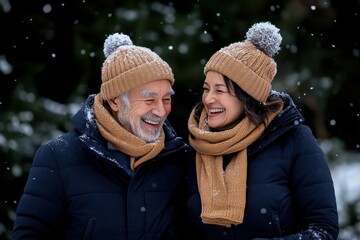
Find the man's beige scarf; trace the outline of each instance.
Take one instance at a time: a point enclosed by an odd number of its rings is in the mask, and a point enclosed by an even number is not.
[[[254,125],[246,117],[233,128],[228,130],[217,132],[211,132],[208,127],[206,120],[207,116],[205,110],[202,111],[198,122],[194,115],[195,111],[193,110],[188,121],[188,127],[190,132],[193,137],[189,137],[190,144],[196,151],[196,165],[197,179],[202,206],[201,216],[203,223],[220,225],[229,227],[233,224],[239,224],[243,222],[246,198],[247,159],[247,147],[261,136],[269,122],[281,111],[282,107],[276,112],[269,114],[265,123],[258,126]],[[223,155],[235,153],[225,170],[223,170]]]
[[[165,138],[163,130],[162,130],[160,138],[158,141],[152,143],[148,143],[124,129],[113,117],[105,107],[104,107],[102,98],[99,93],[95,98],[93,108],[97,126],[102,136],[115,146],[115,148],[124,153],[130,156],[130,168],[134,171],[136,167],[137,167],[144,162],[153,158],[158,155],[164,146],[164,140]]]

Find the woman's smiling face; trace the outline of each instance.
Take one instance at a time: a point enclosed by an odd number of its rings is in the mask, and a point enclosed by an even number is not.
[[[242,104],[235,94],[232,81],[230,81],[229,88],[226,86],[223,75],[214,71],[210,71],[206,73],[206,78],[204,82],[203,87],[202,101],[208,116],[207,118],[208,122],[208,126],[213,129],[220,130],[224,130],[229,129],[233,127],[237,124],[244,109]]]

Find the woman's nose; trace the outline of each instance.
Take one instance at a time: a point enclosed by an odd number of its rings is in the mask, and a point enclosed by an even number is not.
[[[213,103],[215,101],[214,96],[213,94],[209,92],[208,94],[207,92],[206,96],[205,94],[203,100],[205,101],[203,102],[208,104],[209,103]]]

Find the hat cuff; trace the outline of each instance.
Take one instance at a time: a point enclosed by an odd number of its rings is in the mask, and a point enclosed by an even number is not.
[[[260,102],[264,102],[266,101],[271,89],[271,84],[262,78],[250,69],[240,61],[236,59],[230,55],[220,50],[210,58],[204,69],[205,76],[208,71],[215,71],[220,73],[226,76],[236,83],[237,85],[255,99]]]
[[[101,88],[101,92],[103,99],[107,100],[112,99],[120,95],[121,93],[129,91],[131,89],[151,81],[162,80],[168,80],[172,84],[175,82],[174,77],[172,72],[169,66],[166,63],[157,61],[148,62],[130,70],[118,75],[112,79],[102,83]]]

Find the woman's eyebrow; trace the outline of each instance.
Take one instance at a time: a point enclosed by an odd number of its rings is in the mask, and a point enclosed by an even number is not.
[[[227,86],[223,83],[217,83],[216,82],[215,87],[224,87],[222,86],[226,87]],[[204,85],[210,86],[209,85],[205,80],[203,84]]]
[[[215,87],[226,87],[226,85],[222,83],[219,83],[215,84]],[[209,84],[205,83],[204,84],[205,86],[209,86]]]

